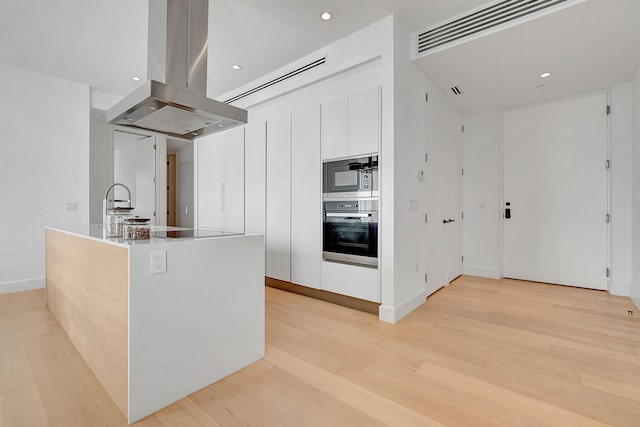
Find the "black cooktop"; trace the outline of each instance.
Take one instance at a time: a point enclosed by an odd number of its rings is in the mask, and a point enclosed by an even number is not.
[[[181,230],[159,231],[154,232],[152,236],[159,238],[173,239],[188,238],[205,238],[209,237],[232,236],[242,234],[240,233],[217,230],[195,229],[189,230]]]

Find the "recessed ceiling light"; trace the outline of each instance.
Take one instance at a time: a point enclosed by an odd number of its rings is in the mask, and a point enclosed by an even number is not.
[[[327,21],[331,19],[332,17],[331,13],[327,11],[326,11],[321,14],[321,19],[325,21]]]
[[[234,64],[230,67],[235,70],[240,70],[241,68],[241,66],[237,64]]]
[[[551,76],[553,74],[549,72],[545,72],[541,74],[540,75],[541,78],[546,78]]]
[[[217,126],[221,128],[221,127],[225,126],[222,124],[218,124]]]
[[[141,78],[137,76],[133,76],[132,79],[135,81],[141,81]]]

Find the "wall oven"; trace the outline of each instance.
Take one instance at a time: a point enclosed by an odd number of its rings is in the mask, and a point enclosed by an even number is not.
[[[325,201],[323,205],[323,259],[327,260],[367,266],[377,268],[378,264],[378,200]]]
[[[323,164],[323,195],[324,199],[331,198],[378,197],[378,155],[369,156],[340,160],[325,161]]]

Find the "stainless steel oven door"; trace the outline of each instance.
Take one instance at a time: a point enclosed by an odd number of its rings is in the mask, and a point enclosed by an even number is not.
[[[377,211],[338,212],[325,210],[323,226],[323,259],[328,260],[368,266],[377,268],[378,262],[378,234]]]

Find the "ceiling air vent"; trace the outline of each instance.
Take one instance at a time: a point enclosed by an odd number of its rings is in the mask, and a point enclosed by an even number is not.
[[[223,102],[228,104],[244,98],[269,87],[282,82],[300,74],[308,71],[313,69],[326,63],[326,57],[323,57],[312,62],[294,70],[251,89],[237,95]]]
[[[456,95],[462,95],[463,93],[463,91],[459,88],[456,86],[452,87],[451,88],[451,89],[455,96]]]
[[[488,33],[490,29],[508,24],[518,20],[523,21],[527,18],[531,19],[535,13],[539,15],[543,12],[551,12],[550,8],[558,6],[554,9],[575,4],[585,0],[503,0],[490,3],[490,5],[474,10],[445,22],[429,28],[417,34],[417,47],[416,56],[421,56],[441,50],[451,44],[458,44],[463,40],[483,32]]]

